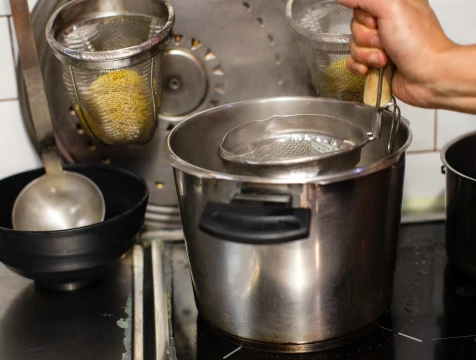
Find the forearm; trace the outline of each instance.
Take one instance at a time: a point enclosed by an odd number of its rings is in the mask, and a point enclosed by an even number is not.
[[[428,101],[431,107],[437,108],[472,113],[476,114],[476,45],[465,46],[459,45],[455,45],[446,51],[440,54],[434,59],[429,59],[432,63],[432,80],[430,84],[430,95]]]

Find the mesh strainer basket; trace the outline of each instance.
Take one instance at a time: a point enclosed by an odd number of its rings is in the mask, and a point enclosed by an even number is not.
[[[350,54],[349,43],[351,32],[350,26],[353,15],[353,11],[340,5],[336,1],[328,0],[289,0],[286,9],[287,17],[311,76],[313,86],[319,96],[350,101],[362,102],[363,97],[365,77],[352,74],[346,67],[347,58]]]
[[[359,162],[361,149],[371,139],[365,130],[349,121],[337,117],[319,114],[297,114],[285,116],[273,116],[264,120],[254,120],[238,126],[228,131],[219,146],[218,155],[223,161],[224,167],[232,173],[279,178],[307,178],[326,173],[350,169]]]
[[[161,70],[163,51],[170,41],[174,18],[173,8],[166,2],[154,0],[126,1],[122,0],[74,0],[59,8],[51,17],[47,25],[46,37],[56,56],[63,64],[63,79],[73,107],[86,131],[103,144],[112,145],[145,144],[151,140],[155,132],[161,99],[162,85],[162,75]]]

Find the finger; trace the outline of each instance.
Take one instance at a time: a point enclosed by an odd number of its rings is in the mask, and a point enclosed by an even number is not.
[[[350,52],[355,61],[366,65],[372,67],[383,67],[387,64],[388,59],[386,55],[383,51],[379,49],[363,47],[359,46],[355,43],[354,37],[351,37],[350,44],[349,43],[350,48]]]
[[[373,29],[377,29],[377,19],[373,16],[367,12],[359,8],[357,8],[353,10],[353,14],[354,18],[358,23],[363,25],[368,28]]]
[[[353,20],[351,24],[352,35],[354,39],[356,44],[361,47],[376,48],[382,48],[382,47],[379,35],[378,30],[369,28],[354,20]]]
[[[354,58],[351,56],[349,56],[347,62],[347,68],[353,73],[357,75],[364,75],[368,72],[368,68],[366,65],[356,62]]]
[[[337,0],[338,3],[349,8],[355,9],[360,8],[364,10],[374,16],[377,17],[384,15],[386,10],[385,7],[388,3],[387,1],[377,0]]]

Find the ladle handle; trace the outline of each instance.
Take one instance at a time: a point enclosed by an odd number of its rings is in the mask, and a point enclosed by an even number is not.
[[[39,146],[46,173],[51,174],[59,173],[63,171],[60,157],[57,148],[53,130],[50,112],[45,90],[44,81],[42,74],[33,28],[31,21],[30,12],[27,0],[10,0],[10,4],[19,50],[19,55],[23,71],[23,76],[31,113],[31,116]]]
[[[365,79],[363,102],[367,105],[376,107],[376,114],[373,121],[372,128],[372,138],[379,138],[382,124],[383,109],[392,101],[392,82],[395,69],[393,62],[389,60],[385,68],[370,68]]]

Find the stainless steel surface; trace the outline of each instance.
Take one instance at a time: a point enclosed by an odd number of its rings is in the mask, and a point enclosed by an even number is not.
[[[165,284],[167,275],[166,268],[163,263],[164,250],[163,252],[164,245],[156,240],[151,243],[152,269],[153,297],[154,301],[155,341],[155,359],[160,360],[170,358],[171,353],[170,350],[170,329],[169,325],[171,312],[170,309],[171,305],[170,300],[167,295],[171,293],[166,293],[166,284]]]
[[[104,199],[98,187],[88,178],[76,173],[63,171],[60,158],[56,146],[50,114],[48,101],[46,95],[28,4],[26,0],[11,0],[10,2],[19,49],[20,58],[23,68],[23,78],[32,115],[32,121],[40,148],[46,174],[29,183],[18,195],[12,210],[12,223],[15,230],[34,231],[44,231],[63,230],[85,226],[101,222],[105,215],[105,206]]]
[[[132,254],[133,258],[133,290],[134,288],[133,309],[134,318],[133,327],[133,360],[144,360],[144,257],[143,248],[139,245],[134,245]]]
[[[277,179],[227,174],[215,150],[226,132],[252,118],[299,113],[321,113],[338,117],[351,113],[353,123],[368,129],[372,126],[372,107],[334,100],[314,98],[280,98],[258,100],[225,106],[191,117],[177,126],[169,135],[165,155],[175,168],[176,184],[198,312],[217,329],[242,339],[269,344],[293,344],[295,351],[307,351],[309,344],[340,338],[373,323],[387,311],[391,302],[397,239],[400,219],[404,169],[404,153],[411,141],[411,132],[404,120],[400,123],[394,153],[388,154],[388,135],[393,117],[392,113],[384,112],[382,137],[362,147],[361,161],[354,169],[310,179]],[[245,212],[264,204],[262,195],[288,195],[291,201],[280,206],[293,210],[302,209],[311,213],[309,233],[306,237],[292,241],[262,245],[252,244],[259,239],[246,222],[235,228],[242,233],[248,243],[240,243],[241,240],[218,238],[200,227],[207,204],[218,203],[225,209],[239,207]],[[202,127],[210,129],[206,143],[200,142],[200,151],[196,151],[199,140],[192,136]],[[257,195],[256,200],[235,199],[240,194]],[[225,214],[233,222],[233,213]]]
[[[155,230],[161,230],[160,229],[168,231],[174,229],[181,232],[181,222],[180,213],[178,207],[168,206],[157,206],[149,204],[147,207],[147,210],[145,218],[145,224],[149,230]],[[173,192],[172,195],[176,195]]]
[[[179,229],[174,229],[166,230],[168,229],[151,230],[147,229],[142,233],[140,237],[141,241],[148,242],[158,239],[160,239],[164,242],[168,242],[181,241],[184,239],[183,232]]]
[[[347,59],[350,54],[349,45],[351,32],[350,25],[353,14],[352,10],[338,4],[333,0],[288,0],[286,9],[287,18],[300,49],[301,54],[311,75],[313,85],[317,93],[324,97],[351,101],[362,102],[364,89],[364,76],[354,75],[347,69],[346,64]]]
[[[67,162],[90,163],[109,163],[131,170],[145,178],[149,187],[151,210],[148,214],[148,224],[156,228],[166,228],[177,227],[178,208],[172,169],[159,154],[164,145],[166,136],[172,127],[189,115],[205,109],[230,102],[267,96],[310,95],[312,91],[306,67],[302,67],[302,59],[288,26],[285,15],[285,0],[249,0],[245,2],[225,2],[221,0],[175,0],[171,2],[176,14],[174,29],[175,36],[164,54],[164,76],[163,99],[157,132],[151,142],[144,146],[110,147],[101,144],[85,132],[69,102],[63,83],[62,74],[57,70],[61,65],[46,42],[44,29],[49,18],[55,9],[68,2],[64,0],[38,0],[33,13],[33,22],[46,82],[46,91],[51,101],[52,118],[61,154]],[[182,93],[190,93],[192,89],[182,74],[202,74],[198,63],[205,69],[206,76],[199,81],[207,84],[206,94],[200,106],[185,114],[180,115],[187,104],[183,100]],[[24,120],[30,136],[37,145],[32,129],[30,112],[26,99],[23,84],[20,83],[20,101]],[[172,64],[181,63],[177,74],[173,74],[168,67]],[[178,90],[171,89],[170,85],[177,87],[177,79],[181,79]],[[172,221],[168,223],[167,214],[173,212]],[[184,53],[192,55],[195,60],[185,57]],[[192,88],[199,93],[203,87],[198,88]],[[180,53],[168,54],[175,50]],[[185,58],[176,61],[179,56]],[[172,102],[178,102],[177,108]],[[206,135],[205,129],[201,134]]]
[[[51,17],[46,26],[46,39],[57,57],[63,64],[63,79],[72,105],[87,132],[104,144],[115,145],[145,144],[151,140],[155,132],[161,100],[162,86],[162,76],[161,72],[163,52],[171,39],[171,32],[174,22],[174,11],[169,3],[156,0],[146,0],[130,2],[120,1],[73,0],[60,7]]]
[[[2,286],[0,293],[0,359],[5,360],[45,360],[58,359],[79,360],[90,359],[113,360],[131,360],[132,353],[133,293],[132,256],[128,254],[115,268],[108,272],[99,284],[74,292],[57,292],[40,289],[31,281],[12,272],[0,263],[0,282]]]
[[[476,163],[473,155],[476,150],[476,133],[472,132],[456,138],[446,144],[441,151],[441,158],[444,165],[443,171],[446,175],[446,219],[447,223],[446,234],[446,251],[449,259],[454,266],[463,271],[476,278],[476,201]]]
[[[215,94],[217,101],[225,90],[224,83],[226,76],[224,72],[220,68],[219,61],[208,46],[195,39],[185,37],[182,35],[175,35],[172,41],[164,55],[163,71],[164,87],[161,110],[161,114],[162,119],[172,121],[180,121],[189,114],[203,107],[212,100],[210,89],[219,89]],[[206,61],[201,61],[204,57]]]
[[[383,107],[380,106],[382,98],[382,91],[383,81],[384,69],[380,67],[379,72],[378,86],[377,95],[377,99],[375,104],[376,108],[376,112],[375,112],[373,125],[372,136],[373,138],[377,138],[380,136],[382,120],[383,112]]]
[[[220,144],[218,151],[220,158],[224,160],[224,167],[232,173],[286,178],[291,177],[314,177],[321,174],[352,168],[359,162],[360,149],[369,141],[368,133],[363,129],[344,119],[317,114],[297,114],[288,116],[273,116],[269,119],[257,120],[253,119],[228,131]]]

